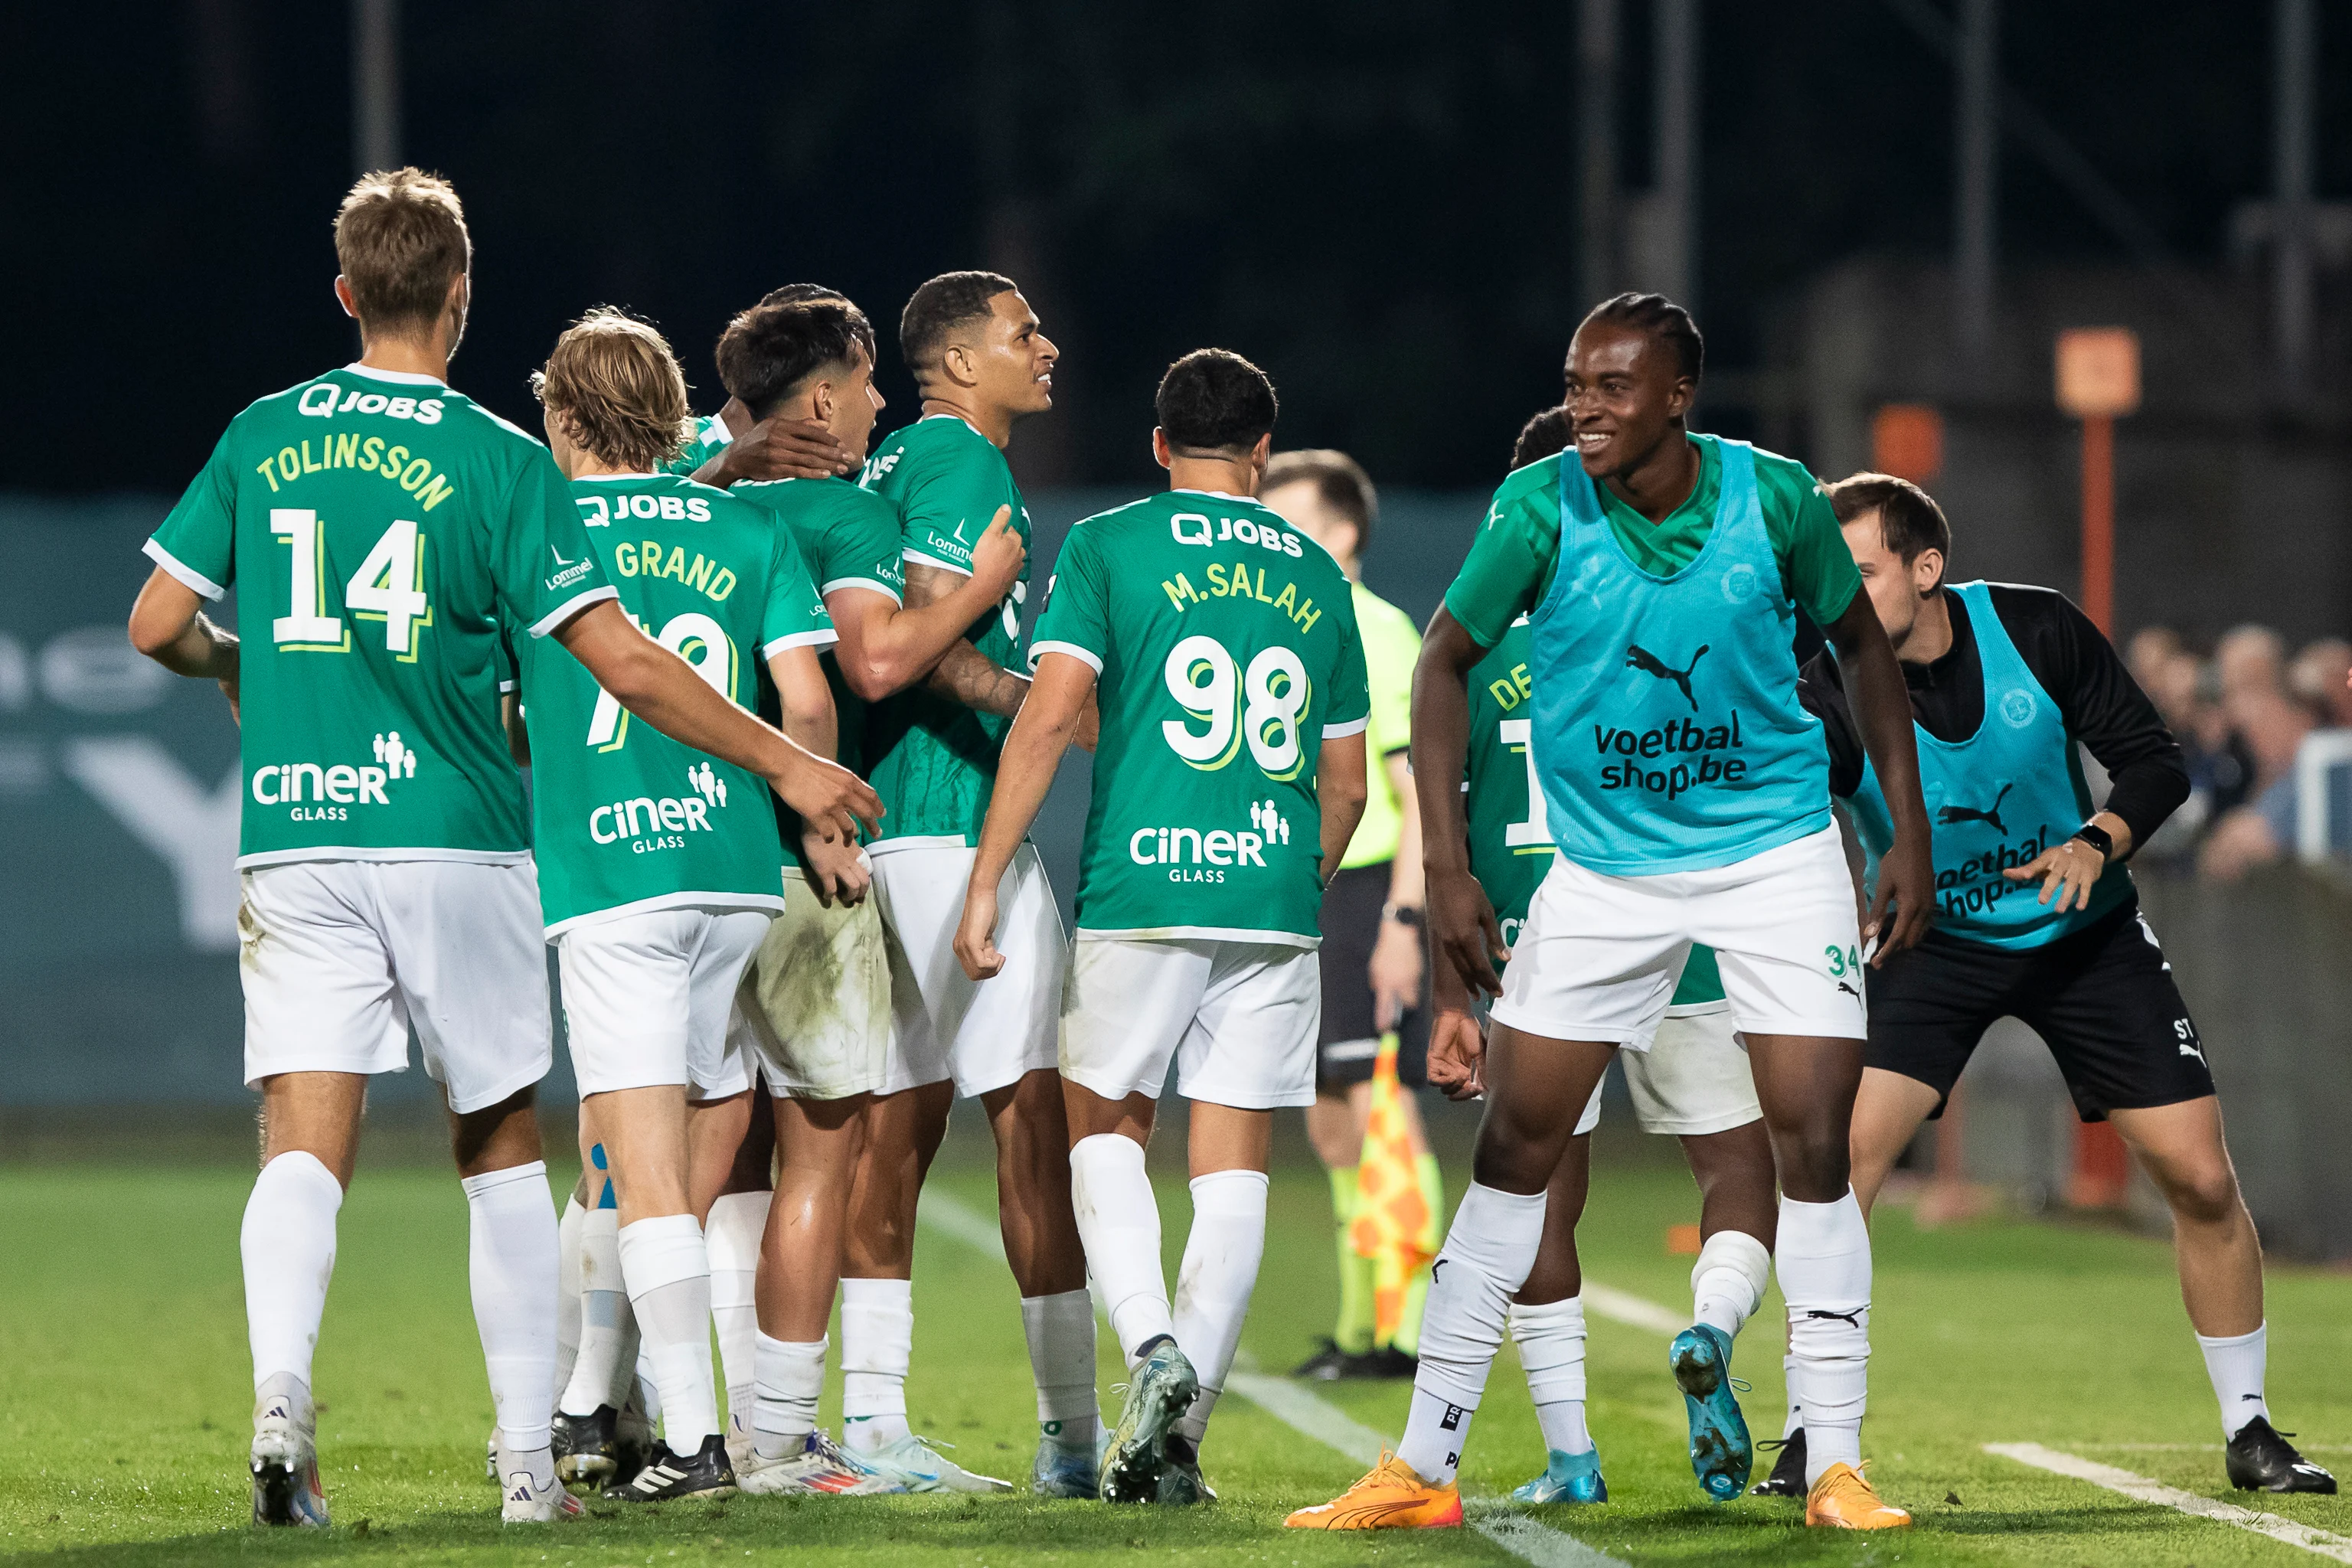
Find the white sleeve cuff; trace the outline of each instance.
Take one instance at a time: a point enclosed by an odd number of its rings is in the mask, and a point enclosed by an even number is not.
[[[616,588],[608,584],[588,590],[574,597],[543,617],[530,628],[530,635],[535,638],[544,637],[597,602],[618,597]]]
[[[226,597],[226,589],[193,570],[176,559],[154,539],[151,538],[143,546],[143,552],[168,574],[209,602],[217,602]]]
[[[1029,667],[1034,673],[1042,655],[1048,653],[1059,653],[1079,660],[1088,666],[1099,677],[1103,670],[1103,660],[1099,655],[1078,645],[1067,642],[1049,640],[1032,644],[1029,653]]]
[[[845,577],[824,583],[820,589],[820,596],[828,596],[838,590],[865,589],[885,595],[895,605],[903,605],[902,596],[897,590],[877,579],[864,577]]]
[[[904,560],[954,573],[961,575],[971,576],[972,573],[970,565],[942,559],[910,548],[902,549],[901,554]]]
[[[1322,738],[1326,740],[1346,738],[1366,732],[1369,723],[1369,714],[1354,721],[1335,724],[1327,723],[1322,729]]]
[[[783,651],[799,647],[823,647],[836,643],[839,638],[836,630],[831,627],[822,627],[801,633],[793,634],[768,642],[762,648],[762,658],[772,658]]]

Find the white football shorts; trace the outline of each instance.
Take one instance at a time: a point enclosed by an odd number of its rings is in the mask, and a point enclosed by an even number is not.
[[[959,1097],[976,1096],[1013,1084],[1028,1072],[1055,1067],[1055,1025],[1066,968],[1065,936],[1049,883],[1034,846],[1023,844],[1000,882],[997,945],[1007,960],[1003,973],[981,984],[967,979],[951,948],[976,849],[950,844],[887,840],[868,847],[888,945],[891,1024],[886,1093],[953,1079]]]
[[[257,867],[241,872],[240,962],[246,1016],[245,1075],[248,1087],[286,1071],[330,1071],[371,1074],[405,1070],[412,1024],[429,1075],[446,1086],[450,1107],[461,1115],[495,1105],[542,1079],[553,1062],[543,933],[533,864],[423,859],[405,861],[302,860]]]
[[[833,1100],[881,1089],[889,1079],[892,974],[877,897],[871,891],[859,904],[824,906],[800,868],[788,866],[783,871],[784,911],[775,918],[743,979],[739,1006],[744,1030],[772,1093],[803,1099]]]
[[[1251,1110],[1313,1104],[1322,994],[1317,952],[1296,945],[1213,939],[1142,940],[1081,936],[1073,944],[1069,979],[1060,1022],[1059,1066],[1064,1077],[1107,1099],[1161,1094],[1171,1058],[1176,1064],[1178,1090],[1185,1099]]]
[[[1759,1120],[1761,1114],[1744,1041],[1735,1027],[1727,1001],[1675,1009],[1660,1023],[1651,1050],[1620,1052],[1617,1060],[1623,1071],[1638,1123],[1644,1131],[1659,1135],[1693,1136],[1726,1131]],[[1602,1100],[1601,1086],[1598,1085],[1575,1131],[1580,1136],[1598,1126]]]
[[[742,1092],[754,1083],[752,1064],[730,1038],[730,1019],[738,986],[772,918],[766,910],[687,908],[645,911],[568,925],[556,940],[561,985],[570,1050],[582,1095],[663,1085],[685,1085],[692,1100],[719,1100]]]
[[[1835,826],[1727,867],[1646,876],[1616,876],[1595,872],[1559,857],[1539,887],[1508,965],[1493,1017],[1521,1031],[1552,1038],[1607,1042],[1638,1052],[1650,1048],[1694,942],[1714,947],[1735,1026],[1746,1035],[1793,1035],[1859,1040],[1867,1037],[1854,889]]]

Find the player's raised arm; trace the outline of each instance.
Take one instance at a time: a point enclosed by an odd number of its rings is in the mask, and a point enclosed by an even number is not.
[[[1430,935],[1442,967],[1451,967],[1465,986],[1499,995],[1496,964],[1507,954],[1492,907],[1468,864],[1467,825],[1460,781],[1466,767],[1470,723],[1467,674],[1489,651],[1442,605],[1428,627],[1412,684],[1412,760],[1420,813]]]
[[[1882,860],[1874,896],[1861,932],[1865,943],[1876,939],[1874,967],[1889,953],[1910,948],[1927,932],[1935,906],[1930,831],[1919,784],[1916,740],[1906,684],[1868,594],[1857,592],[1843,615],[1825,629],[1849,678],[1849,699],[1868,755],[1881,784],[1894,827],[1894,843]]]
[[[930,689],[982,710],[1007,714],[1017,712],[1028,683],[978,652],[965,637],[966,630],[1001,604],[1021,576],[1028,556],[1025,542],[1011,523],[1011,506],[1002,504],[973,548],[970,576],[917,564],[908,570],[904,607],[874,605],[872,613],[838,619],[841,639],[837,654],[845,679],[856,695],[871,701],[889,697],[929,674]]]
[[[1080,658],[1050,651],[1041,658],[1034,685],[1005,740],[953,947],[967,976],[976,981],[992,976],[1003,967],[1004,958],[994,947],[998,888],[1045,798],[1060,762],[1077,731],[1097,684],[1096,671]],[[1358,780],[1356,805],[1360,811],[1362,765],[1359,736],[1354,777]],[[1337,863],[1327,821],[1325,842],[1327,867]],[[1331,763],[1327,742],[1326,765]]]

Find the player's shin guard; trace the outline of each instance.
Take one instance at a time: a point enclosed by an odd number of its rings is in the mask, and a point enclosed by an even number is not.
[[[1198,1447],[1232,1364],[1265,1250],[1268,1184],[1265,1173],[1229,1169],[1192,1179],[1193,1217],[1180,1270],[1172,1317],[1173,1333],[1199,1379],[1196,1397],[1174,1430]]]
[[[581,1238],[589,1213],[575,1194],[567,1197],[558,1226],[558,1292],[557,1299],[555,1387],[560,1393],[568,1384],[576,1363],[582,1330],[581,1274]]]
[[[843,1279],[841,1286],[844,1442],[855,1452],[874,1452],[908,1434],[905,1384],[910,1362],[913,1319],[910,1281],[887,1279]]]
[[[1547,1204],[1545,1194],[1513,1194],[1473,1182],[1466,1191],[1433,1271],[1412,1408],[1397,1457],[1425,1481],[1439,1486],[1450,1483],[1457,1471],[1466,1433],[1505,1332],[1509,1305],[1536,1261]]]
[[[674,1454],[692,1457],[719,1428],[710,1350],[710,1283],[707,1247],[699,1223],[689,1214],[646,1218],[620,1228],[618,1248],[646,1357],[651,1365],[663,1415],[665,1440]]]
[[[560,1409],[567,1415],[586,1416],[605,1405],[618,1410],[627,1404],[635,1380],[638,1335],[620,1263],[615,1208],[590,1209],[581,1228],[581,1340],[572,1375],[560,1400]]]
[[[470,1216],[469,1267],[472,1300],[503,1446],[512,1455],[530,1457],[550,1446],[549,1419],[554,1406],[556,1345],[555,1300],[559,1272],[557,1222],[542,1162],[535,1162],[463,1179]]]
[[[1037,1393],[1039,1424],[1045,1439],[1092,1457],[1100,1419],[1096,1378],[1096,1326],[1090,1293],[1082,1289],[1049,1296],[1024,1299],[1021,1302],[1024,1330]]]
[[[781,1460],[801,1453],[815,1426],[824,1383],[827,1341],[785,1342],[757,1334],[755,1391],[751,1417],[755,1456],[761,1460]]]
[[[710,1269],[711,1304],[730,1414],[739,1426],[746,1427],[755,1376],[755,1346],[758,1334],[755,1302],[755,1282],[761,1246],[773,1194],[770,1191],[724,1194],[713,1202],[704,1231]]]
[[[1509,1311],[1509,1329],[1517,1350],[1548,1450],[1569,1454],[1589,1453],[1595,1447],[1585,1422],[1587,1325],[1580,1298],[1573,1297],[1562,1300],[1538,1304],[1514,1303]]]
[[[1174,1332],[1160,1258],[1160,1225],[1155,1197],[1145,1170],[1143,1146],[1119,1134],[1097,1134],[1080,1140],[1071,1151],[1073,1206],[1088,1265],[1129,1367],[1137,1365],[1143,1344]]]
[[[344,1193],[339,1180],[320,1161],[308,1152],[291,1152],[273,1158],[257,1176],[243,1215],[240,1239],[255,1389],[278,1373],[291,1374],[308,1391],[316,1342],[335,1256],[337,1216]]]
[[[1869,1350],[1867,1327],[1873,1265],[1867,1226],[1852,1191],[1832,1204],[1811,1204],[1782,1198],[1778,1232],[1780,1277],[1788,1303],[1792,1388],[1802,1411],[1809,1486],[1835,1464],[1860,1465],[1859,1432],[1865,1409]]]
[[[1735,1338],[1760,1303],[1771,1273],[1771,1254],[1759,1239],[1742,1232],[1725,1229],[1706,1238],[1690,1275],[1694,1299],[1694,1321],[1718,1328],[1726,1336]]]

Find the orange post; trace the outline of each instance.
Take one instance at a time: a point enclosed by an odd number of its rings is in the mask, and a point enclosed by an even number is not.
[[[2055,353],[2056,398],[2062,411],[2082,421],[2082,609],[2105,635],[2114,636],[2115,510],[2114,420],[2136,412],[2141,398],[2139,347],[2136,334],[2124,328],[2077,328],[2060,332]],[[2074,1207],[2110,1208],[2122,1205],[2129,1177],[2126,1147],[2110,1124],[2103,1122],[2077,1125],[2066,1201]]]
[[[2114,543],[2114,417],[2104,414],[2085,416],[2082,424],[2082,607],[2090,619],[2106,635],[2113,637]]]

